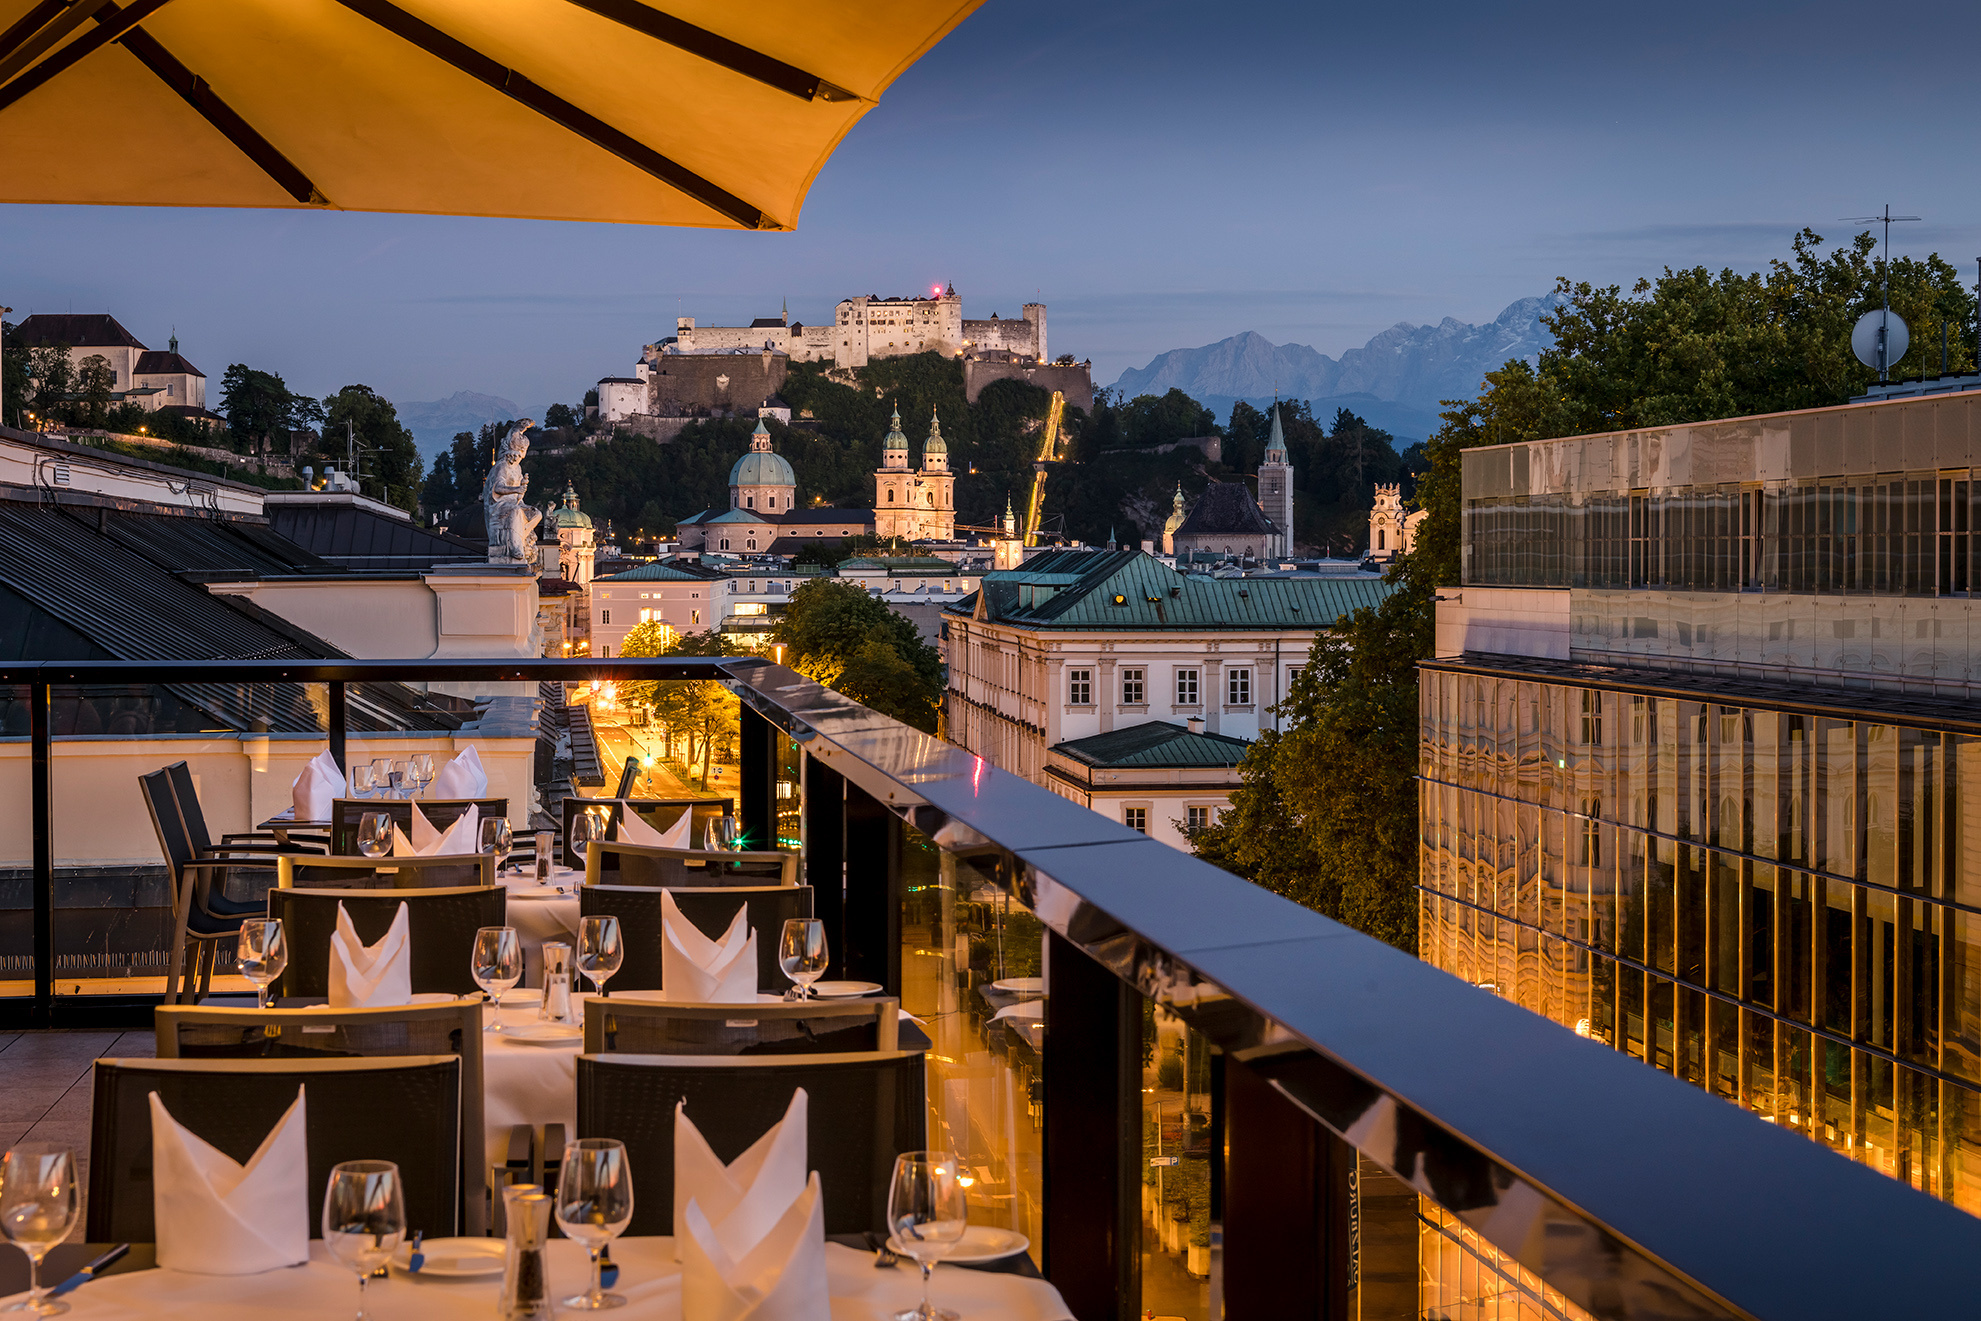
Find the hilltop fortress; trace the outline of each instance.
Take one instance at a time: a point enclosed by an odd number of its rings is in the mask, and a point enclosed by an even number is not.
[[[693,317],[677,318],[677,335],[648,350],[688,353],[722,350],[773,350],[800,362],[830,362],[841,368],[858,368],[874,359],[934,351],[945,355],[984,358],[996,355],[1047,363],[1047,308],[1041,303],[1023,304],[1020,319],[965,320],[961,298],[952,285],[927,297],[882,298],[875,294],[840,300],[832,324],[807,326],[780,318],[759,318],[746,327],[698,327]]]

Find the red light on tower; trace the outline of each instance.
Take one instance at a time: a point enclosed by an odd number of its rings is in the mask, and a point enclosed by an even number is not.
[[[942,287],[940,283],[932,284],[932,296],[940,298]]]

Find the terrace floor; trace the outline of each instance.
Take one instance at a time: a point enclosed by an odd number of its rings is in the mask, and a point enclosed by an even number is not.
[[[24,1142],[44,1142],[68,1147],[78,1155],[78,1173],[86,1190],[91,1114],[91,1065],[98,1058],[153,1058],[155,1038],[151,1031],[31,1031],[0,1034],[0,1150]],[[83,1241],[84,1216],[80,1214],[70,1240]]]

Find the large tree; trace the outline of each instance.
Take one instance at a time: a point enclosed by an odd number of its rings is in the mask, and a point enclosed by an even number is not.
[[[324,407],[313,398],[290,391],[280,374],[254,369],[242,363],[230,364],[223,375],[219,410],[226,419],[236,446],[252,453],[266,454],[275,435],[322,424]]]
[[[701,787],[706,790],[717,747],[733,748],[740,729],[740,702],[721,682],[694,680],[659,680],[621,684],[620,695],[625,702],[648,705],[666,733],[670,753],[677,742],[685,743],[684,767],[692,775],[699,762]],[[658,621],[646,621],[629,630],[620,647],[620,657],[713,656],[733,654],[736,648],[725,636],[716,631],[680,634]]]
[[[351,439],[359,450],[357,468],[362,492],[409,511],[417,508],[423,465],[412,433],[398,421],[394,406],[366,385],[349,385],[323,401],[326,413],[320,450],[326,462],[346,463]]]
[[[789,650],[785,661],[804,674],[898,720],[929,732],[935,732],[943,685],[940,655],[922,639],[916,626],[855,583],[820,578],[806,582],[793,593],[785,615],[773,634],[773,641]]]

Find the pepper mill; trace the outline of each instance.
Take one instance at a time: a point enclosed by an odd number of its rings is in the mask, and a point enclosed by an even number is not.
[[[546,942],[540,947],[543,964],[543,997],[539,1011],[540,1021],[562,1024],[570,1022],[571,1016],[571,992],[573,973],[573,946],[566,942]]]
[[[498,1309],[501,1321],[552,1321],[555,1310],[548,1275],[546,1249],[553,1199],[537,1185],[518,1185],[504,1189],[507,1229],[504,1274]]]

